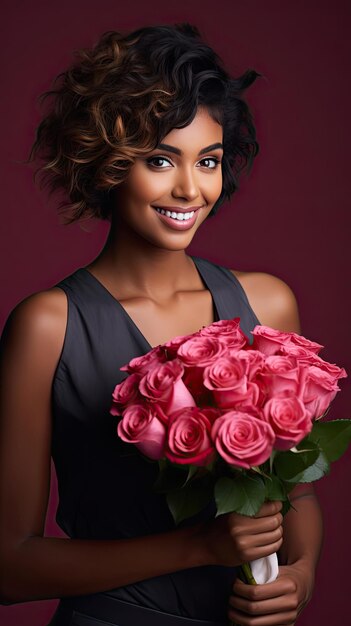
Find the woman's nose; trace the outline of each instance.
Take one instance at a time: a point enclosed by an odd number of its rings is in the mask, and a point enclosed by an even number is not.
[[[181,197],[190,200],[196,199],[199,195],[199,191],[197,182],[196,177],[196,173],[191,170],[193,169],[186,169],[184,168],[178,172],[177,177],[173,189],[173,196],[179,198]]]

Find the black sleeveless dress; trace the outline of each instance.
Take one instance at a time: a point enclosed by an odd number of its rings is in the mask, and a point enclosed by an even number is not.
[[[53,421],[52,454],[58,479],[59,501],[56,517],[57,523],[69,537],[84,539],[120,539],[164,532],[176,528],[173,519],[168,509],[164,495],[154,493],[152,487],[158,472],[158,464],[147,462],[134,447],[121,441],[116,434],[117,418],[109,413],[112,392],[116,384],[124,379],[127,374],[118,369],[132,358],[149,352],[151,346],[123,307],[98,280],[86,268],[80,268],[56,285],[65,291],[68,301],[68,319],[63,348],[53,381],[52,406]],[[228,598],[236,575],[236,567],[207,566],[187,569],[153,578],[108,591],[109,597],[157,610],[195,620],[210,620],[227,625]],[[192,257],[203,283],[212,294],[216,321],[240,316],[242,331],[252,340],[250,332],[259,321],[250,306],[245,293],[239,282],[229,270],[198,257]],[[181,524],[186,525],[214,516],[215,510],[213,501],[204,512]],[[93,594],[100,597],[105,594]]]

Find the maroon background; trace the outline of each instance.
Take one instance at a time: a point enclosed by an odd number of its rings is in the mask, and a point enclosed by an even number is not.
[[[65,227],[59,224],[54,204],[33,186],[30,169],[16,162],[27,155],[39,117],[36,96],[49,87],[52,78],[69,63],[74,49],[92,44],[104,30],[134,29],[143,25],[189,21],[197,24],[205,38],[220,53],[233,75],[252,67],[264,74],[247,93],[255,117],[261,150],[250,177],[242,181],[241,189],[215,219],[204,225],[191,247],[191,252],[236,269],[265,271],[279,276],[292,287],[298,298],[303,334],[327,346],[321,356],[343,366],[351,373],[349,330],[350,215],[347,209],[349,192],[350,100],[349,74],[350,42],[350,3],[344,0],[282,2],[278,0],[239,2],[232,0],[211,2],[178,0],[175,8],[163,0],[119,2],[110,0],[96,2],[61,0],[60,5],[41,0],[7,2],[2,11],[2,141],[3,203],[1,245],[3,256],[1,263],[1,325],[15,305],[29,294],[46,288],[95,257],[104,240],[107,224],[92,224],[88,233],[76,225]],[[348,540],[350,504],[347,486],[351,462],[349,454],[333,466],[331,475],[316,485],[325,514],[326,536],[313,599],[298,622],[299,626],[345,623],[349,605],[347,558],[351,557]],[[8,626],[42,626],[50,619],[58,600],[46,600],[0,608],[0,624]],[[351,386],[348,379],[333,404],[332,417],[350,417]],[[63,535],[54,520],[57,500],[55,475],[53,471],[50,505],[47,518],[46,535]]]

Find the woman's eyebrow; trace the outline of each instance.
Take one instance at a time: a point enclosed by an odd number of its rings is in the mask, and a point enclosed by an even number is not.
[[[173,146],[167,144],[161,143],[159,143],[156,149],[162,149],[166,151],[174,153],[178,155],[182,155],[182,151],[179,149]],[[215,149],[223,149],[223,144],[219,142],[210,145],[200,150],[198,154],[198,156],[205,153]]]

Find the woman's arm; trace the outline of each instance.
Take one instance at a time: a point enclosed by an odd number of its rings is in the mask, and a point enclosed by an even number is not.
[[[0,458],[0,599],[4,604],[71,595],[88,594],[124,585],[146,578],[202,564],[202,554],[192,536],[196,529],[188,528],[157,535],[114,541],[76,540],[43,536],[50,483],[51,415],[50,407],[52,382],[64,339],[67,309],[66,296],[60,289],[33,295],[17,306],[8,319],[1,341]]]
[[[241,624],[267,626],[278,624],[294,624],[297,616],[309,600],[312,594],[315,572],[322,544],[323,528],[321,510],[312,485],[308,484],[296,486],[290,495],[294,507],[283,519],[283,543],[279,553],[280,562],[279,575],[276,581],[267,585],[249,586],[237,580],[233,587],[234,594],[230,600],[229,618]],[[290,288],[281,280],[268,274],[258,273],[235,273],[245,290],[251,305],[261,323],[283,331],[301,333],[296,299]]]

